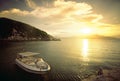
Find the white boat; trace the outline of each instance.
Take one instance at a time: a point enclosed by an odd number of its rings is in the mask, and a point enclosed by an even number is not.
[[[18,53],[17,58],[15,60],[17,65],[24,70],[28,72],[38,74],[42,74],[47,72],[51,69],[50,68],[49,64],[45,62],[42,58],[41,58],[37,56],[41,53],[26,52],[22,52],[24,53]]]

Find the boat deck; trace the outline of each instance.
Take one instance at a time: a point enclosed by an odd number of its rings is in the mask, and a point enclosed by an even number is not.
[[[36,64],[37,59],[33,57],[26,57],[25,58],[21,58],[17,59],[24,63],[31,66],[36,65],[35,62]]]
[[[23,65],[24,63],[24,66],[28,67],[29,65],[29,69],[31,66],[31,68],[35,68],[40,70],[44,70],[43,71],[47,69],[48,69],[48,65],[45,61],[44,62],[42,58],[28,57],[25,57],[21,58],[17,58],[22,64]],[[26,65],[27,65],[28,66],[26,66]]]

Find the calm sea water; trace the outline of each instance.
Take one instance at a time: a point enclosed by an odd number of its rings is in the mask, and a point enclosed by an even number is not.
[[[104,39],[62,39],[62,41],[41,41],[21,42],[15,42],[5,43],[0,45],[0,77],[1,81],[80,81],[90,75],[95,74],[98,68],[101,67],[105,69],[109,69],[116,68],[120,67],[120,40],[111,39],[107,40],[109,39],[102,40]],[[25,52],[23,51],[40,52],[40,56],[51,66],[51,71],[48,73],[44,75],[39,75],[28,73],[18,67],[16,67],[15,62],[16,54],[20,52]]]

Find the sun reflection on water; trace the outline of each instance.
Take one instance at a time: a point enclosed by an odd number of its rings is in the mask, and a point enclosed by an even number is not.
[[[89,46],[88,42],[89,44],[88,39],[83,39],[82,42],[82,53],[83,61],[89,61],[88,54],[88,44]]]

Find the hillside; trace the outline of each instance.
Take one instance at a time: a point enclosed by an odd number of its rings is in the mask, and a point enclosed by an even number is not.
[[[38,29],[34,27],[24,23],[10,19],[6,18],[0,18],[0,40],[41,40],[46,41],[57,40],[59,39],[57,39],[52,36],[48,34],[44,31]]]

